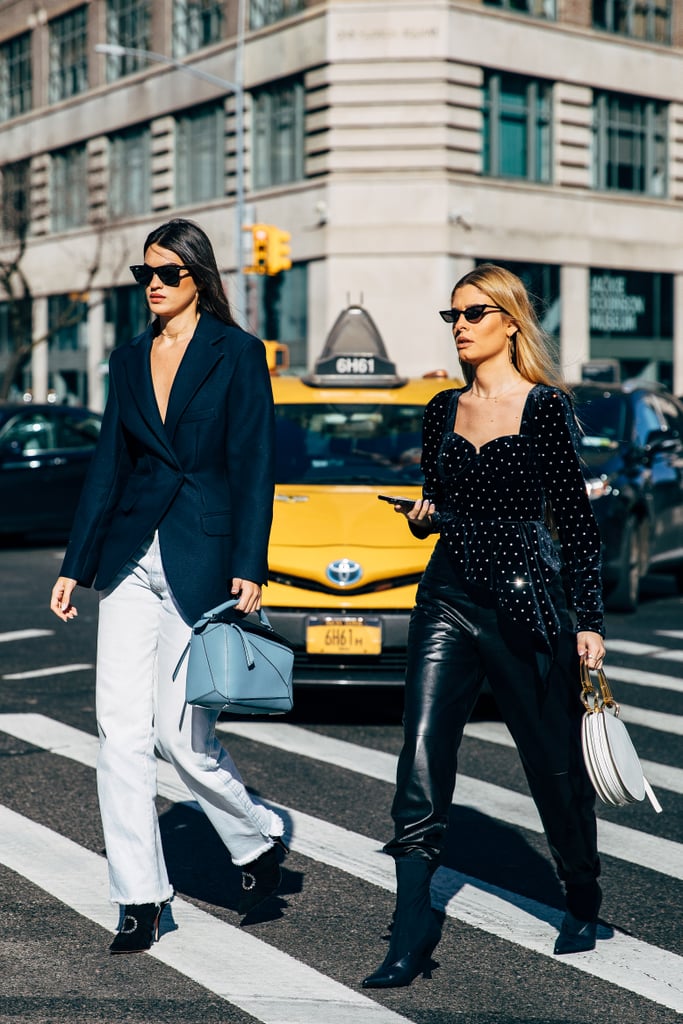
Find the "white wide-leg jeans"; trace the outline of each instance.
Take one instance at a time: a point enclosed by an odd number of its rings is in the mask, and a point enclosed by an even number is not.
[[[164,861],[155,801],[157,786],[155,750],[172,764],[213,825],[237,866],[249,863],[272,846],[272,836],[283,835],[283,822],[274,812],[252,801],[231,758],[215,737],[217,713],[185,704],[185,661],[174,682],[171,676],[192,632],[179,614],[164,576],[157,535],[142,548],[100,600],[96,684],[96,705],[100,747],[97,768],[98,792],[107,854],[112,902],[126,905],[165,901],[173,892]]]

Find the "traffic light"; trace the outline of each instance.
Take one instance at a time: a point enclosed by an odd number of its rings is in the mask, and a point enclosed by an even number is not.
[[[291,237],[290,233],[271,225],[268,234],[267,274],[272,276],[280,272],[291,268],[291,262],[290,255],[291,249],[289,244]]]
[[[252,248],[251,261],[250,265],[244,267],[244,273],[251,274],[268,274],[269,234],[271,229],[269,225],[261,224],[243,226],[243,231],[250,231],[252,235]]]
[[[291,237],[289,232],[283,230],[273,225],[259,223],[251,225],[245,225],[242,230],[252,232],[252,246],[251,263],[243,268],[244,273],[274,276],[280,272],[291,268],[290,249],[289,242]]]

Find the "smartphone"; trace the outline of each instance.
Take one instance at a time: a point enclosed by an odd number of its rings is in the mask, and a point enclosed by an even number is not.
[[[385,501],[394,505],[398,505],[409,511],[413,508],[417,499],[411,498],[391,496],[382,494],[378,494],[377,496],[379,500]]]

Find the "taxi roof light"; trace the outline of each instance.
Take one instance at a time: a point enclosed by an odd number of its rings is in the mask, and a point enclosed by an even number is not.
[[[383,339],[371,316],[361,305],[350,305],[339,314],[327,337],[320,356],[316,362],[313,372],[303,378],[305,383],[314,387],[378,387],[389,388],[402,387],[407,380],[399,376],[396,365],[389,357]]]

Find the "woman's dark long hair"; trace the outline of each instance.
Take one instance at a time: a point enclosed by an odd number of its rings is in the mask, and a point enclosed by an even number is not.
[[[199,289],[199,308],[210,313],[230,326],[237,326],[224,290],[212,245],[206,233],[196,224],[188,220],[178,218],[169,221],[154,229],[147,237],[144,244],[144,253],[152,245],[157,245],[174,252],[191,271],[192,276]]]

